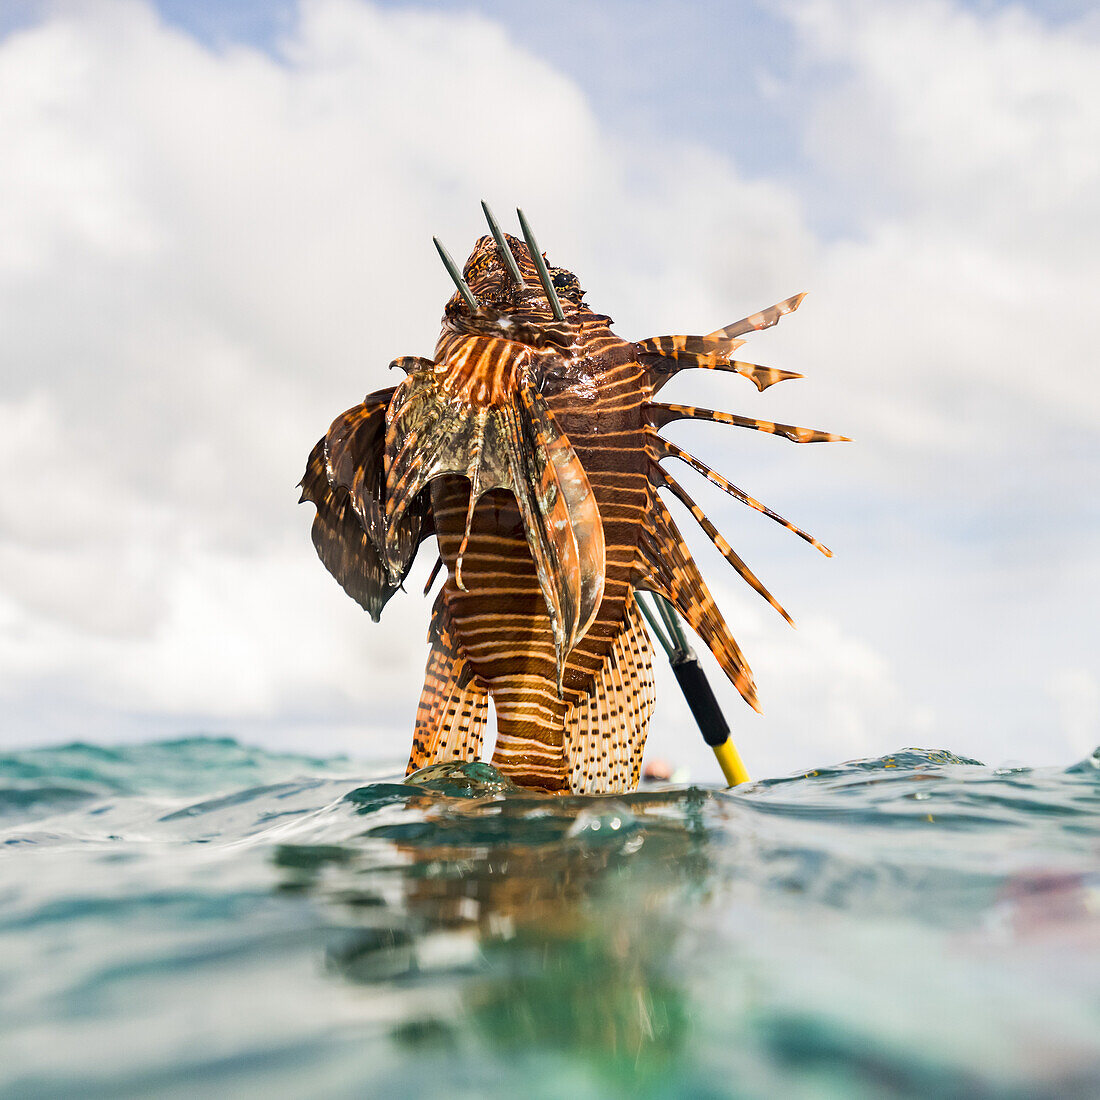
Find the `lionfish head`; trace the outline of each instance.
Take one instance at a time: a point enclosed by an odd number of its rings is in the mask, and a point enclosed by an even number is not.
[[[521,278],[517,282],[493,237],[489,235],[479,238],[464,266],[463,275],[472,292],[479,302],[501,311],[543,314],[548,320],[553,314],[553,308],[542,287],[538,269],[525,242],[509,234],[501,234]],[[582,304],[584,293],[576,276],[569,270],[547,264],[551,284],[566,316]]]
[[[581,310],[587,312],[583,299],[584,293],[576,276],[567,269],[548,265],[522,212],[517,210],[523,233],[522,239],[503,233],[487,205],[482,203],[491,233],[478,239],[461,272],[437,238],[434,242],[457,289],[445,308],[445,320],[456,327],[479,330],[494,317],[508,317],[527,324],[556,326],[576,321]]]

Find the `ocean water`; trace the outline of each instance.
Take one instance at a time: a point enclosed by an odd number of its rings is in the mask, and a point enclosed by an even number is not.
[[[486,764],[436,766],[408,782],[358,762],[269,754],[226,739],[193,739],[145,746],[45,748],[0,756],[0,1095],[14,1097],[1050,1097],[1100,1097],[1100,754],[1069,769],[993,769],[946,752],[912,749],[729,790],[663,785],[625,796],[553,798],[516,789]]]

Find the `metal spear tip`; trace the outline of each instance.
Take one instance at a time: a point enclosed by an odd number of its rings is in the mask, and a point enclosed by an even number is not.
[[[514,256],[502,232],[487,203],[483,199],[481,205],[491,233],[496,243],[500,255],[508,269],[510,275],[517,287],[523,288],[524,281]]]
[[[479,304],[452,258],[438,238],[433,236],[433,242],[445,267],[467,305],[472,310],[476,310]]]
[[[533,261],[537,269],[543,288],[556,320],[565,321],[565,316],[550,277],[548,268],[528,223],[521,209],[517,208],[517,213],[523,234]]]

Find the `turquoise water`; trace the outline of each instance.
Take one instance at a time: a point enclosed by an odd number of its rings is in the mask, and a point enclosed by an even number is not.
[[[1069,769],[992,769],[941,751],[910,750],[738,789],[660,786],[627,796],[556,799],[516,790],[485,764],[428,768],[412,786],[348,760],[273,755],[223,739],[194,739],[146,746],[45,748],[0,756],[0,1095],[16,1097],[355,1097],[1100,1096],[1100,755]]]

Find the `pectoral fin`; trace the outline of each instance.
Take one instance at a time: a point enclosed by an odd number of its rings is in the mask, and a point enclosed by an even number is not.
[[[470,479],[474,500],[495,487],[512,488],[508,453],[507,407],[485,406],[476,407],[456,400],[446,392],[440,375],[430,370],[418,370],[400,385],[388,410],[385,447],[386,463],[386,496],[385,513],[387,533],[383,554],[393,570],[400,569],[400,547],[397,534],[408,510],[431,481],[440,476],[459,474]]]
[[[330,485],[344,489],[348,492],[351,503],[364,528],[377,546],[382,547],[385,530],[383,513],[384,477],[382,450],[384,442],[385,410],[395,391],[394,386],[370,395],[360,404],[346,411],[334,420],[323,441],[326,471]]]
[[[578,640],[586,633],[596,615],[602,598],[605,578],[605,543],[602,522],[591,486],[575,450],[541,396],[533,388],[520,388],[519,407],[513,411],[512,464],[514,490],[525,522],[526,534],[554,631],[560,693],[565,661]]]
[[[395,535],[397,570],[384,559],[385,532],[383,518],[383,431],[386,407],[394,389],[376,392],[337,418],[324,438],[313,447],[302,482],[302,500],[312,501],[317,510],[312,529],[313,542],[322,562],[349,595],[364,607],[375,621],[404,578],[420,543],[435,532],[427,497],[418,498],[406,512]]]
[[[411,502],[434,478],[447,475],[465,475],[472,485],[466,536],[478,498],[492,489],[505,488],[514,493],[524,522],[525,531],[554,633],[560,684],[567,656],[594,620],[603,594],[605,566],[604,532],[593,492],[574,449],[540,394],[524,380],[494,403],[475,405],[458,399],[446,389],[443,372],[422,369],[403,381],[390,405],[386,442],[386,522],[392,532]],[[397,561],[397,549],[388,533],[384,555]],[[464,538],[456,568],[457,580],[465,547]]]

